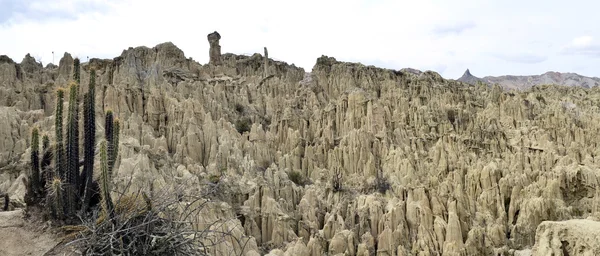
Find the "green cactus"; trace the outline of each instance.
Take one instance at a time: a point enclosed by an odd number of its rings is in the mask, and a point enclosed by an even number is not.
[[[110,109],[106,112],[105,123],[105,137],[107,144],[107,162],[108,172],[112,177],[112,168],[114,165],[114,136],[113,138],[114,132],[114,118],[113,113]]]
[[[79,58],[75,58],[73,64],[74,72],[73,76],[73,80],[78,84],[76,85],[80,85],[80,62]]]
[[[45,188],[47,184],[50,184],[54,176],[51,171],[50,169],[50,165],[52,160],[52,154],[49,142],[49,137],[45,134],[42,138],[42,152],[43,152],[41,164],[41,170],[43,174],[41,178],[42,183],[40,187]]]
[[[70,83],[70,93],[68,117],[69,122],[68,124],[66,146],[67,160],[66,177],[67,189],[66,187],[67,201],[67,212],[70,217],[76,210],[77,208],[79,181],[79,119],[78,96],[78,86],[74,83]]]
[[[54,176],[58,177],[63,180],[66,178],[65,167],[65,156],[63,140],[63,115],[64,95],[64,91],[62,88],[57,90],[57,98],[55,120],[55,136],[56,140],[55,151],[55,172]]]
[[[112,166],[110,166],[111,174],[114,169],[114,167],[118,155],[119,147],[119,138],[120,126],[120,122],[118,118],[114,118],[113,124],[113,128],[112,141],[111,143],[113,147],[112,157],[112,161],[111,162]]]
[[[63,219],[64,215],[64,210],[65,206],[63,202],[64,195],[62,186],[63,184],[60,178],[56,177],[55,177],[50,184],[51,198],[54,204],[48,204],[51,205],[51,214],[55,217],[59,219]]]
[[[114,207],[112,201],[110,194],[111,186],[111,177],[109,173],[108,167],[107,152],[107,142],[103,141],[100,146],[101,164],[101,177],[100,184],[101,196],[102,208],[107,217],[112,217]]]
[[[80,190],[84,199],[82,209],[85,210],[89,207],[89,203],[93,192],[92,188],[95,142],[95,90],[95,70],[90,70],[90,77],[89,90],[84,99],[84,165],[81,179]]]
[[[41,193],[40,184],[40,176],[39,141],[39,131],[37,127],[34,127],[32,131],[31,144],[31,171],[30,178],[28,183],[29,187],[27,193],[31,200],[30,203],[35,203],[39,197]]]

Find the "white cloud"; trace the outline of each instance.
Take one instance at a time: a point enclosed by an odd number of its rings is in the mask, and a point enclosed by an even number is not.
[[[578,37],[572,40],[572,45],[573,47],[582,48],[590,46],[592,44],[593,38],[590,36],[580,36],[582,37]]]
[[[592,57],[600,57],[600,44],[594,41],[594,38],[590,36],[582,36],[573,39],[570,44],[563,48],[562,53],[569,55],[580,55]]]

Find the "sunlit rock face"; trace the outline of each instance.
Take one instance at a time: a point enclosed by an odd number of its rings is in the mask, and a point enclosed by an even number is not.
[[[116,188],[135,192],[182,184],[188,194],[198,194],[203,184],[218,184],[220,193],[195,219],[199,224],[223,219],[236,237],[212,249],[215,254],[233,251],[247,255],[466,255],[516,255],[533,247],[539,241],[534,253],[558,250],[557,243],[549,238],[559,228],[542,222],[594,217],[598,215],[600,92],[597,88],[538,86],[522,91],[506,91],[497,86],[473,85],[444,79],[435,72],[397,71],[344,62],[325,56],[318,58],[310,74],[300,68],[256,54],[251,56],[223,54],[212,48],[211,34],[210,64],[202,65],[187,57],[172,43],[126,49],[115,59],[94,59],[82,64],[81,91],[87,91],[90,69],[96,69],[96,108],[98,141],[103,136],[104,112],[110,108],[121,121],[120,153],[113,181]],[[65,86],[72,76],[73,56],[65,54],[58,67],[43,68],[26,56],[21,65],[0,56],[0,192],[8,192],[14,204],[22,204],[25,188],[20,179],[28,172],[31,127],[37,126],[54,141],[55,89]],[[337,176],[342,190],[332,189]],[[570,246],[584,243],[574,237]]]

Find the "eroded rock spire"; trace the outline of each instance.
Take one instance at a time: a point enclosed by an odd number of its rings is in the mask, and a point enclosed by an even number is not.
[[[222,64],[221,63],[221,48],[219,44],[219,41],[221,37],[219,33],[215,30],[214,32],[207,35],[207,38],[209,42],[210,46],[209,55],[210,59],[209,60],[209,64],[218,65]]]

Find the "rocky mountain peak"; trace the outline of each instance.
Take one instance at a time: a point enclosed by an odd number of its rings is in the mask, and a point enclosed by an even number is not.
[[[20,65],[23,71],[27,73],[32,73],[40,70],[43,68],[42,64],[37,62],[35,58],[33,57],[28,53],[26,55],[21,62]]]
[[[466,70],[463,74],[458,80],[459,81],[471,84],[475,84],[482,81],[481,79],[472,75],[469,69],[466,69]]]
[[[466,69],[466,70],[463,75],[463,77],[470,77],[473,75],[471,74],[469,69]]]

